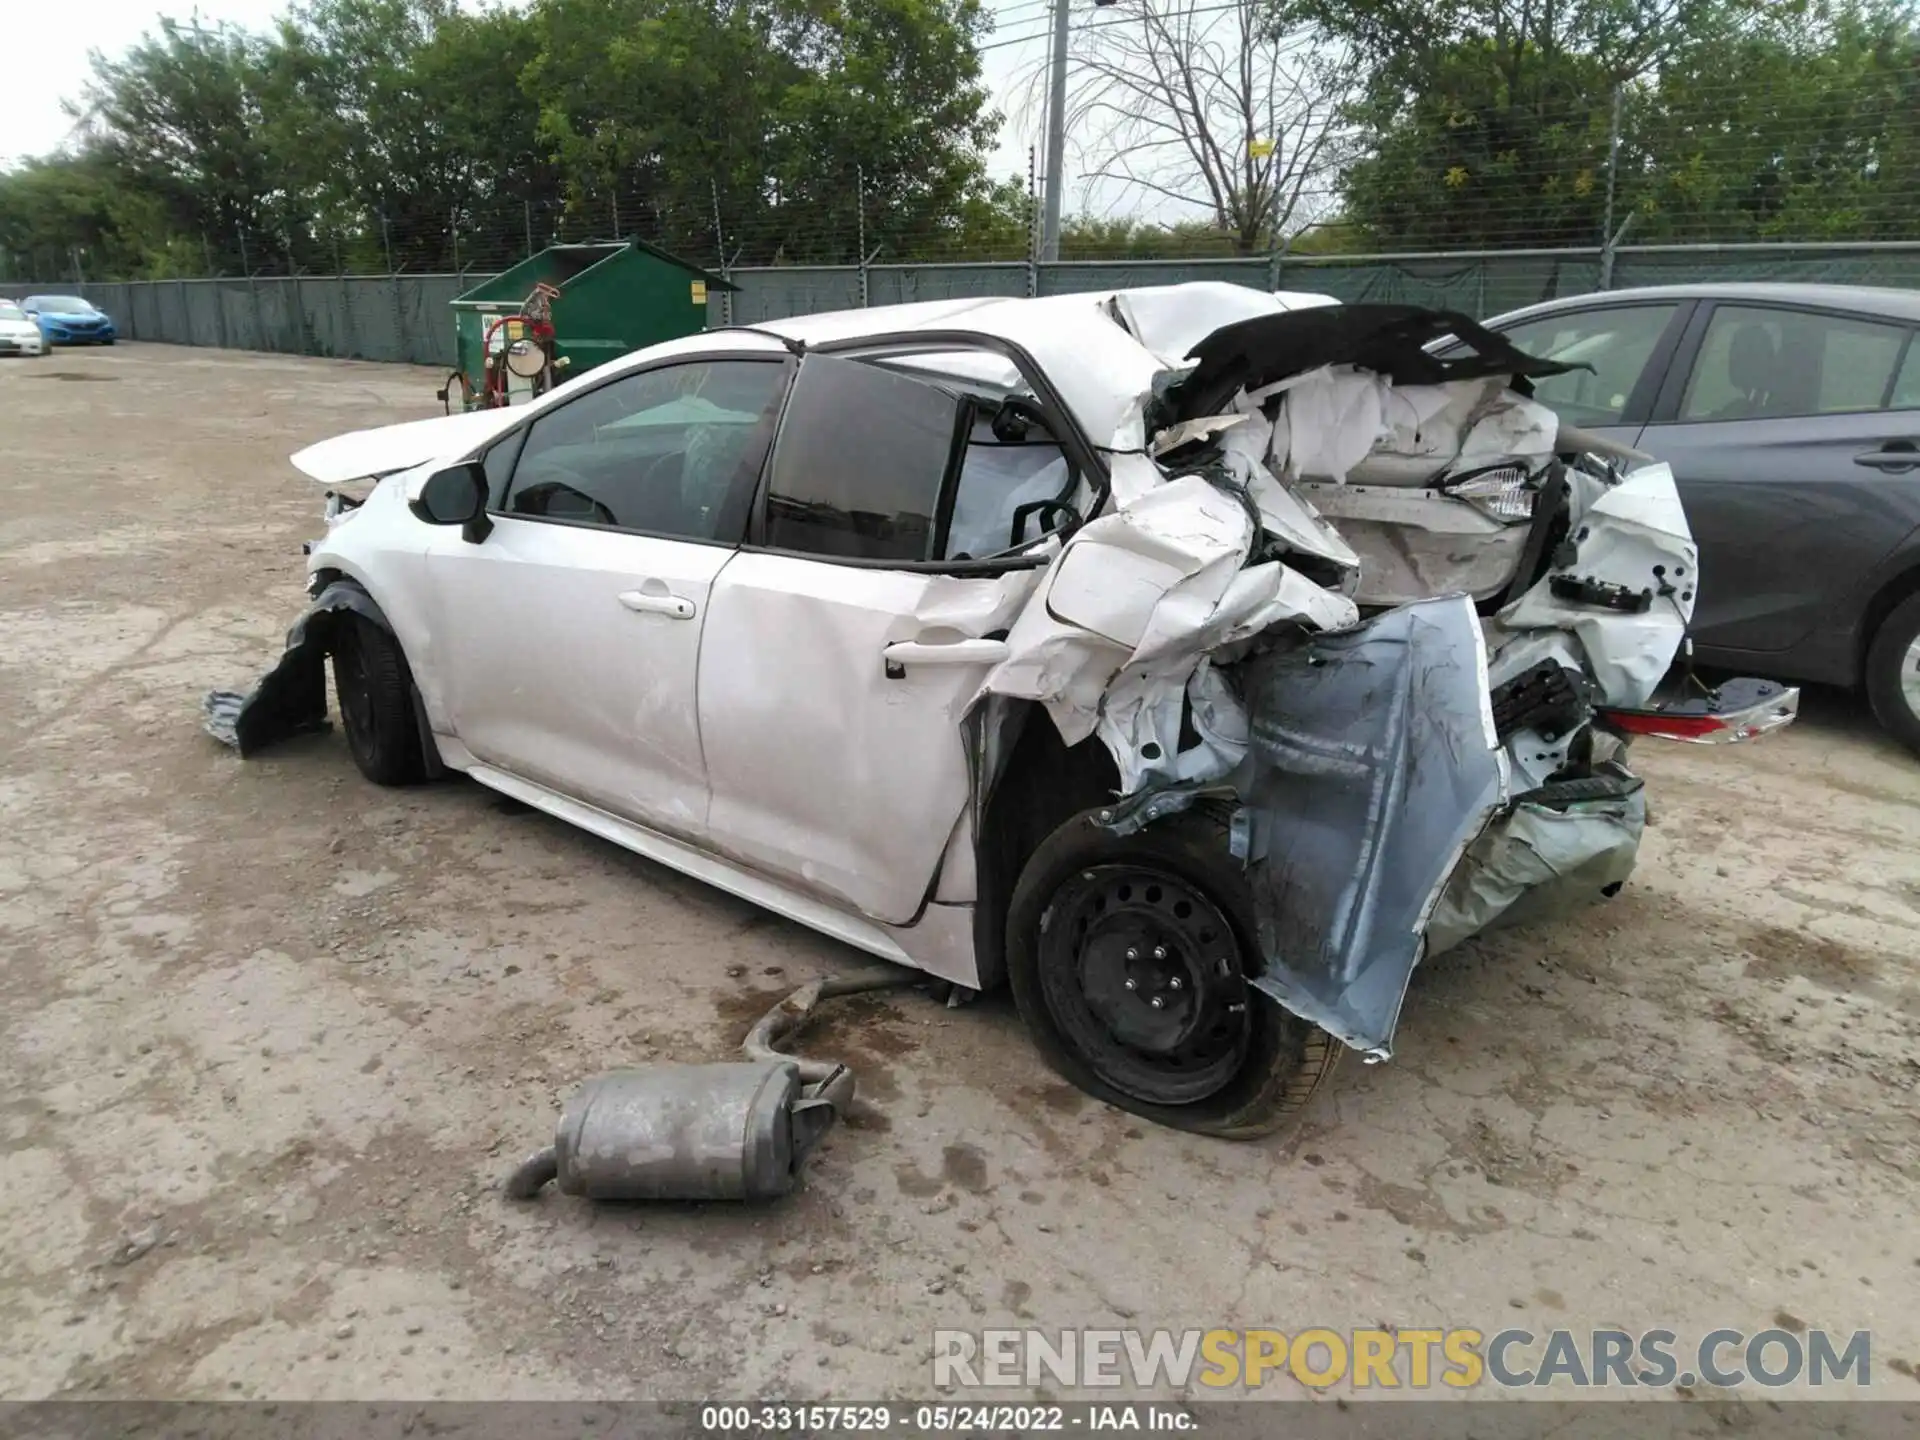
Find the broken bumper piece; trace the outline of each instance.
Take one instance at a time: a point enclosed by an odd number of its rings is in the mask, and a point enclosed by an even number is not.
[[[1520,799],[1492,821],[1462,857],[1426,925],[1427,956],[1435,956],[1484,931],[1562,915],[1615,893],[1632,873],[1646,823],[1645,795],[1638,778],[1622,774],[1544,788]]]

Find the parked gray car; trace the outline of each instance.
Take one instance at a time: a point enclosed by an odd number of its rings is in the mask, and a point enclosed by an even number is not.
[[[1690,632],[1701,664],[1863,689],[1886,729],[1920,753],[1920,343],[1920,292],[1826,285],[1750,283],[1645,288],[1558,300],[1487,321],[1529,354],[1593,367],[1537,381],[1535,394],[1570,422],[1648,452],[1673,467],[1699,553],[1700,591]]]

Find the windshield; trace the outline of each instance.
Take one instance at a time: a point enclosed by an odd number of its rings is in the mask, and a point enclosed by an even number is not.
[[[25,312],[15,303],[9,300],[0,300],[0,321],[18,321],[26,319]]]
[[[92,304],[83,298],[67,295],[49,295],[45,296],[28,297],[41,310],[63,313],[87,313],[93,310]]]

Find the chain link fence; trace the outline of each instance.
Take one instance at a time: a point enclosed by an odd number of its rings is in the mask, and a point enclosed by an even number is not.
[[[1602,284],[1603,254],[1595,249],[1216,260],[934,264],[743,268],[728,272],[739,291],[714,296],[710,324],[752,324],[798,314],[944,299],[1063,294],[1207,280],[1333,295],[1343,301],[1395,301],[1459,310],[1483,318],[1548,299],[1593,292]],[[490,277],[470,271],[456,274],[0,284],[0,296],[18,298],[37,293],[81,294],[114,318],[123,339],[446,367],[454,365],[453,297]],[[1613,255],[1611,288],[1720,281],[1793,281],[1920,288],[1920,241],[1847,244],[1620,247]]]

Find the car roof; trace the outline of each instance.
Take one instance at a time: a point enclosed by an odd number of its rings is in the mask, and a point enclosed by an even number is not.
[[[1803,305],[1920,323],[1920,290],[1821,283],[1757,282],[1709,282],[1621,289],[1560,298],[1509,311],[1487,323],[1498,326],[1522,317],[1568,310],[1637,303],[1653,300],[1710,300]]]
[[[1029,298],[979,296],[804,315],[756,323],[751,329],[811,345],[852,342],[921,332],[998,339],[1017,345],[1033,358],[1096,448],[1137,449],[1145,445],[1140,402],[1151,392],[1154,375],[1179,364],[1206,335],[1220,326],[1256,316],[1337,303],[1331,296],[1305,292],[1268,292],[1226,282],[1206,281],[1167,286],[1120,288]],[[704,332],[717,348],[729,343],[727,330]],[[640,364],[659,350],[627,356],[628,364]],[[1122,326],[1114,311],[1122,310],[1139,338]]]

